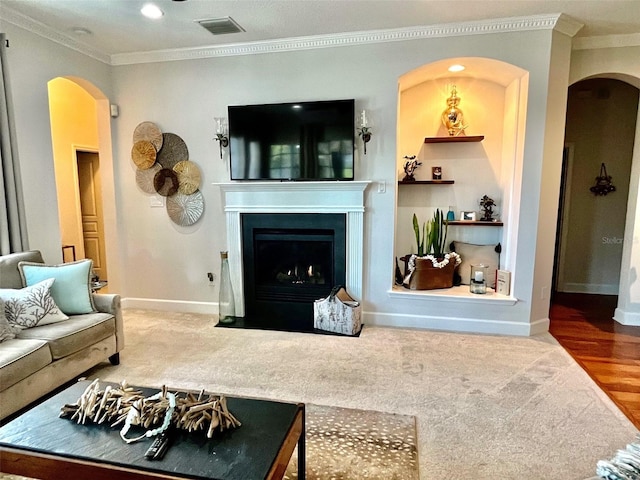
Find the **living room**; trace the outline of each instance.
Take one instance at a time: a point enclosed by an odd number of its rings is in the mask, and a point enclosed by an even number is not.
[[[22,18],[3,16],[0,26],[11,44],[7,51],[30,248],[39,249],[50,264],[61,261],[67,230],[61,227],[50,119],[49,82],[61,77],[85,90],[95,104],[97,136],[93,144],[76,143],[99,152],[105,224],[105,240],[109,291],[122,294],[124,309],[146,309],[216,315],[218,279],[210,283],[207,272],[219,273],[219,252],[230,249],[221,185],[229,183],[228,150],[221,160],[213,118],[226,117],[228,105],[354,98],[357,111],[366,110],[374,131],[365,156],[362,142],[356,137],[356,180],[370,182],[364,194],[361,296],[365,325],[403,327],[526,336],[547,332],[568,85],[585,78],[614,72],[636,86],[640,85],[639,47],[629,36],[612,41],[574,38],[579,21],[553,14],[521,17],[519,22],[480,21],[465,23],[461,32],[451,27],[442,34],[431,28],[404,31],[404,36],[349,40],[322,49],[310,38],[303,48],[283,47],[230,54],[214,49],[204,54],[192,50],[113,55],[108,58],[62,45]],[[527,107],[517,150],[522,162],[514,185],[519,202],[513,203],[504,235],[506,269],[512,272],[512,292],[508,301],[494,301],[467,296],[463,299],[434,295],[401,295],[393,293],[396,231],[400,226],[397,216],[397,188],[404,151],[400,151],[398,133],[399,80],[406,74],[440,62],[470,58],[488,58],[527,71]],[[180,135],[188,146],[190,158],[202,168],[203,217],[192,226],[177,226],[169,220],[164,209],[151,206],[153,197],[141,192],[135,181],[135,166],[131,160],[132,134],[137,124],[150,120],[166,131]],[[622,271],[632,273],[638,247],[632,240],[636,235],[638,169],[634,167],[626,228]],[[619,317],[637,326],[640,309],[636,285],[630,276],[621,279]],[[424,100],[436,120],[444,107],[443,98]],[[470,133],[482,134],[473,118],[468,118]],[[111,117],[110,105],[118,105],[118,117]],[[463,102],[479,102],[463,95]],[[437,134],[425,131],[423,137]],[[387,189],[378,191],[381,182]]]

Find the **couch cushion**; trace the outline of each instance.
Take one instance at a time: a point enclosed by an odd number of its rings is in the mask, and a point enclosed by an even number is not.
[[[43,368],[52,362],[51,354],[46,341],[34,339],[13,339],[2,342],[0,350],[0,391],[5,390],[35,372]]]
[[[0,297],[0,343],[7,340],[15,338],[18,329],[10,325],[5,315],[4,308],[4,302]]]
[[[18,267],[19,262],[24,261],[38,263],[44,263],[40,251],[35,250],[24,252],[14,253],[0,256],[0,288],[22,288],[24,285]]]
[[[51,288],[55,280],[50,278],[31,286],[19,289],[0,289],[0,297],[4,302],[4,310],[7,320],[11,325],[20,329],[25,329],[47,324],[63,321],[69,319],[66,315],[62,313],[51,295]]]
[[[58,265],[46,265],[20,261],[19,268],[24,284],[29,286],[49,278],[55,279],[51,292],[54,299],[62,311],[67,315],[86,314],[96,311],[92,296],[91,283],[92,260],[87,259]]]
[[[52,356],[54,360],[67,356],[83,349],[115,334],[115,319],[112,314],[102,313],[87,314],[71,316],[67,321],[55,324],[41,326],[21,331],[16,337],[20,339],[38,339],[48,341]]]

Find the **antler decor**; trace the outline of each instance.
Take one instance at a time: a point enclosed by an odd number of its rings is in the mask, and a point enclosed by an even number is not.
[[[594,195],[599,196],[604,196],[611,192],[615,192],[616,188],[612,183],[612,177],[607,174],[605,163],[601,163],[600,175],[595,178],[596,184],[589,189]]]

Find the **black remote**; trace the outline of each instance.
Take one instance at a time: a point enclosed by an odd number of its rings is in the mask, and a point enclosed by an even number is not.
[[[158,460],[162,458],[166,452],[170,440],[169,435],[169,428],[157,436],[151,445],[145,453],[145,458],[149,460]]]

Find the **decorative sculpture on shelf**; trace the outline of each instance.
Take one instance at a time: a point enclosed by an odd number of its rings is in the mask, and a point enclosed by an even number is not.
[[[606,166],[602,162],[600,171],[600,175],[595,178],[596,184],[589,189],[594,195],[599,196],[604,196],[611,192],[615,192],[616,188],[612,183],[612,177],[607,174]]]
[[[415,181],[414,175],[415,171],[418,167],[422,165],[422,163],[417,161],[415,155],[410,156],[404,156],[403,158],[407,160],[404,165],[405,177],[401,180],[404,182],[410,182]]]
[[[442,121],[450,136],[458,136],[468,127],[464,124],[463,117],[463,112],[458,107],[461,98],[457,96],[457,90],[455,85],[452,85],[451,95],[447,100],[447,107],[442,114]]]
[[[491,198],[486,195],[484,195],[480,200],[479,204],[483,211],[483,215],[480,221],[493,221],[493,207],[496,206],[495,201]]]

